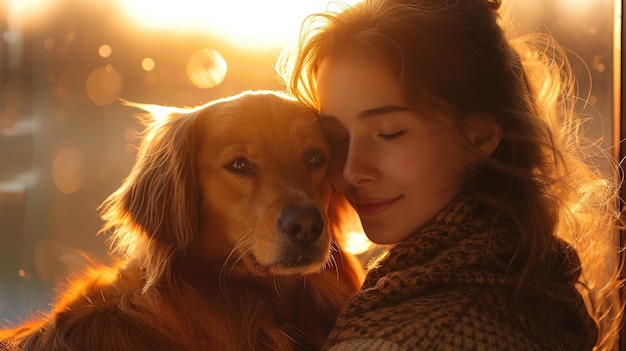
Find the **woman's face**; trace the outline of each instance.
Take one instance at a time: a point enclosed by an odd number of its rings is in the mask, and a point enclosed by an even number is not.
[[[352,57],[346,58],[328,58],[323,61],[316,78],[322,120],[335,146],[336,155],[331,168],[334,185],[343,191],[358,213],[367,236],[374,242],[380,244],[394,244],[406,238],[432,218],[459,193],[470,159],[469,153],[458,140],[459,134],[449,117],[439,117],[440,123],[428,123],[424,117],[411,110],[394,76],[383,64],[375,60]]]

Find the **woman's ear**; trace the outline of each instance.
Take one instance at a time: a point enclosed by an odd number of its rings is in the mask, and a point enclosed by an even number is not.
[[[493,118],[483,115],[472,115],[467,118],[464,130],[464,134],[467,140],[487,155],[491,155],[499,145],[502,133],[502,128]]]

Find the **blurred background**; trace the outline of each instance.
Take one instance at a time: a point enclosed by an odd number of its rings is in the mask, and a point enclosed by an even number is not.
[[[107,263],[105,237],[95,236],[101,225],[97,209],[100,203],[119,186],[129,171],[135,156],[136,134],[141,128],[132,116],[137,110],[121,105],[119,99],[164,105],[193,106],[250,89],[283,89],[274,69],[277,56],[288,40],[297,34],[299,24],[306,14],[325,9],[327,0],[205,0],[0,0],[0,325],[14,322],[27,313],[47,308],[53,289],[67,274],[79,270],[87,263],[86,254]],[[620,98],[621,1],[613,0],[517,0],[511,7],[522,32],[539,30],[551,32],[562,45],[571,51],[571,61],[580,83],[580,94],[590,102],[579,110],[590,119],[587,134],[593,138],[603,138],[603,145],[618,157]]]

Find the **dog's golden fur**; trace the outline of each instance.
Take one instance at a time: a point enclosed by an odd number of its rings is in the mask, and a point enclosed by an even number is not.
[[[0,349],[85,351],[106,350],[300,350],[320,348],[342,304],[360,286],[362,275],[357,260],[342,250],[337,218],[342,200],[333,193],[326,174],[330,151],[314,113],[287,96],[275,92],[248,92],[209,103],[196,109],[172,111],[167,117],[157,118],[154,113],[144,118],[146,127],[134,167],[122,186],[104,202],[102,217],[105,221],[104,231],[109,233],[112,251],[121,259],[112,267],[93,267],[81,277],[69,281],[59,295],[48,315],[0,332]]]

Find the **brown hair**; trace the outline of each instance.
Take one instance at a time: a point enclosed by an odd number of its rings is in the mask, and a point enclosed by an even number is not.
[[[575,82],[565,53],[549,35],[537,33],[527,36],[509,37],[503,28],[500,0],[415,0],[366,0],[353,6],[310,16],[305,22],[297,47],[286,50],[277,66],[291,93],[314,108],[318,107],[315,79],[318,67],[326,57],[346,54],[371,55],[380,58],[394,73],[411,107],[424,116],[437,116],[439,111],[455,117],[460,127],[468,117],[479,115],[492,119],[503,129],[500,145],[491,156],[483,154],[469,143],[465,143],[480,159],[466,185],[467,191],[484,202],[512,216],[521,232],[520,247],[511,265],[520,268],[520,284],[538,262],[554,253],[555,236],[567,241],[577,250],[582,261],[581,292],[586,299],[590,312],[600,327],[599,348],[610,347],[615,341],[621,316],[617,260],[618,249],[615,237],[618,214],[618,177],[616,161],[595,143],[584,139],[579,130],[583,122],[574,112],[578,100]],[[603,172],[594,162],[598,157],[606,160],[611,171]]]

